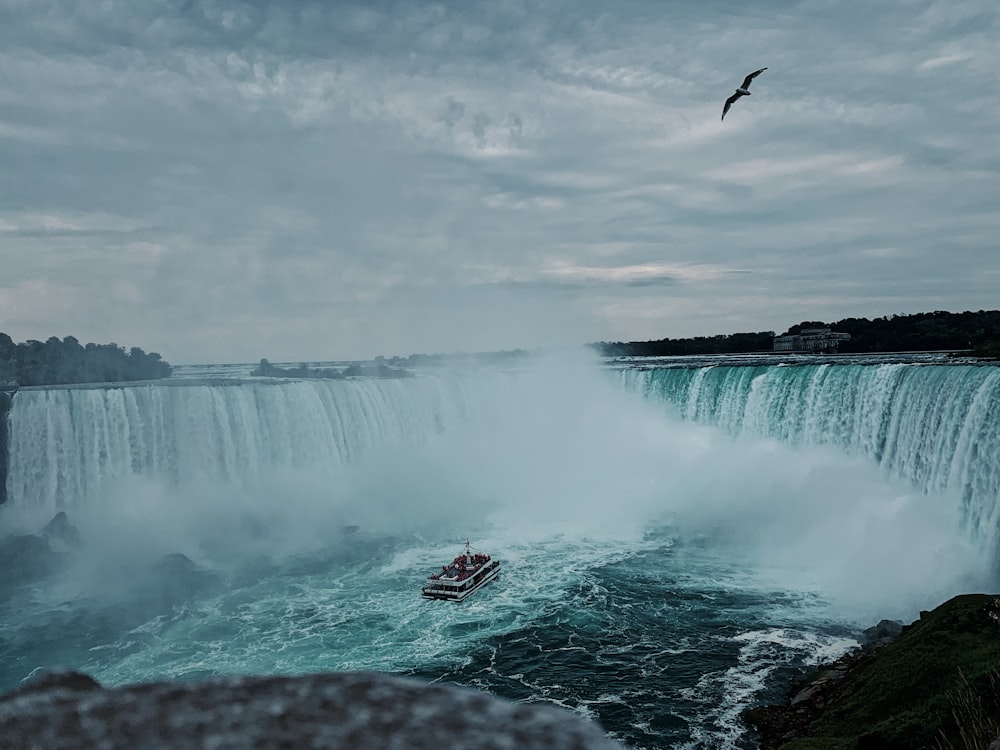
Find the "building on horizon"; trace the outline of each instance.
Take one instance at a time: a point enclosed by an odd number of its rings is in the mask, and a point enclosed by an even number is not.
[[[839,332],[834,332],[829,328],[814,328],[810,329],[803,329],[797,334],[774,337],[774,352],[836,353],[841,341],[848,341],[851,337],[849,333]]]

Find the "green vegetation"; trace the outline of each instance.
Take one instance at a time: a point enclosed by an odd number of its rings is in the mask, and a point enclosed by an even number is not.
[[[981,689],[971,684],[962,675],[962,685],[954,694],[952,699],[953,709],[952,714],[961,741],[953,742],[942,734],[935,743],[936,750],[988,750],[989,746],[1000,736],[1000,671],[995,669],[989,673],[987,683]]]
[[[985,359],[1000,360],[1000,341],[991,341],[974,347],[971,353],[974,356]]]
[[[515,365],[520,361],[531,356],[531,352],[519,349],[487,352],[466,353],[462,352],[446,354],[442,353],[433,354],[415,353],[407,357],[397,356],[388,357],[380,356],[375,357],[375,363],[386,363],[391,366],[398,367],[459,366],[465,365],[476,366],[500,366]]]
[[[878,353],[908,351],[971,351],[972,355],[987,358],[1000,358],[1000,310],[981,311],[956,313],[939,311],[909,315],[895,315],[872,319],[848,318],[834,322],[808,321],[791,326],[783,335],[795,334],[807,328],[826,328],[851,334],[851,339],[839,344],[840,353]],[[599,342],[590,345],[603,356],[664,356],[749,353],[773,351],[773,331],[638,342]]]
[[[955,598],[923,617],[858,674],[838,707],[816,725],[817,733],[829,736],[878,736],[884,739],[886,747],[918,747],[929,743],[939,731],[949,738],[954,738],[957,732],[953,716],[953,691],[961,686],[963,678],[978,686],[1000,662],[1000,626],[987,616],[986,605],[992,601],[989,597],[972,595]]]
[[[303,363],[296,368],[282,368],[272,364],[265,358],[260,360],[258,367],[251,371],[251,376],[260,377],[283,377],[306,378],[341,378],[345,377],[343,372],[334,368],[310,368],[307,364]]]
[[[870,320],[863,318],[848,318],[831,323],[804,322],[790,328],[788,334],[797,333],[803,328],[828,327],[835,331],[850,333],[851,339],[840,344],[839,351],[843,353],[868,353],[898,351],[938,351],[973,350],[992,346],[994,350],[1000,349],[1000,310],[954,313],[942,311],[904,315],[887,316]]]
[[[10,381],[25,386],[128,381],[165,378],[171,374],[171,367],[156,353],[146,353],[138,347],[133,347],[128,351],[114,343],[102,345],[90,343],[83,346],[71,335],[61,340],[53,336],[44,343],[36,340],[15,344],[7,334],[0,333],[0,382]]]
[[[1000,665],[1000,598],[975,594],[955,597],[905,628],[899,638],[875,652],[874,656],[862,656],[845,668],[843,676],[829,684],[809,721],[795,732],[796,736],[776,743],[762,726],[762,746],[788,750],[863,750],[870,747],[886,750],[916,750],[933,747],[950,750],[979,750],[996,738],[996,720],[1000,706],[1000,684],[996,675]],[[757,709],[748,713],[748,720],[756,724],[765,713]],[[790,713],[803,710],[799,706],[776,710]]]
[[[663,339],[655,341],[637,342],[599,342],[590,345],[603,356],[669,356],[769,352],[773,350],[774,331],[753,332],[680,339]]]
[[[313,368],[304,363],[295,368],[283,368],[273,365],[266,359],[261,359],[259,365],[250,374],[257,377],[302,378],[339,379],[349,377],[365,377],[398,378],[409,377],[413,374],[403,369],[388,366],[382,361],[378,361],[374,364],[353,363],[342,369],[330,368]]]

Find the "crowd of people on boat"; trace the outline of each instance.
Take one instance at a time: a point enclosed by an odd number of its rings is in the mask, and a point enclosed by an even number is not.
[[[422,588],[422,597],[429,599],[443,599],[459,602],[497,577],[500,571],[500,562],[494,559],[488,554],[473,551],[467,540],[464,553],[459,555],[450,563],[441,567],[441,572],[429,574],[430,583]]]
[[[430,578],[436,580],[443,577],[448,578],[454,578],[459,582],[472,575],[491,560],[490,554],[478,553],[471,554],[462,554],[456,557],[450,566],[442,566],[441,573],[431,575]]]

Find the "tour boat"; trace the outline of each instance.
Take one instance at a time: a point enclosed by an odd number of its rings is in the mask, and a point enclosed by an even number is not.
[[[472,551],[468,539],[465,545],[465,551],[454,559],[449,565],[442,566],[441,571],[430,575],[427,583],[422,590],[422,598],[460,602],[499,576],[500,563],[487,554]]]

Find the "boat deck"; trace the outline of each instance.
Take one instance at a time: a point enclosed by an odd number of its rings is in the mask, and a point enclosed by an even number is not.
[[[427,583],[422,590],[422,598],[459,602],[497,578],[500,571],[500,562],[483,553],[473,553],[467,540],[465,552],[454,559],[450,565],[442,566],[441,572],[430,575]]]

